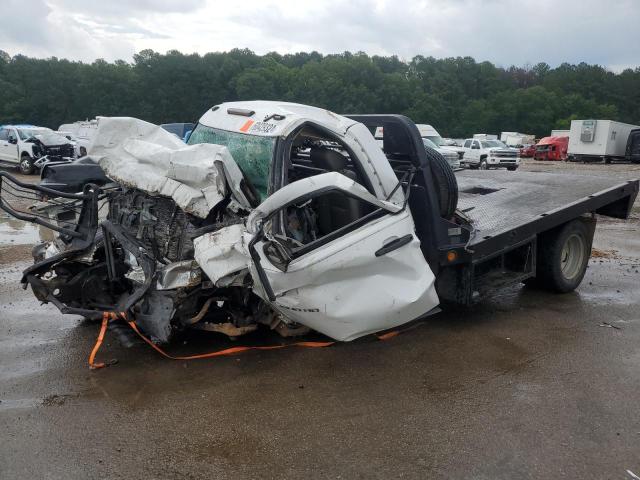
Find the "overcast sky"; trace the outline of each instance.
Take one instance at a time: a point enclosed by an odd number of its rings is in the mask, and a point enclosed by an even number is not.
[[[407,60],[417,54],[436,57],[471,56],[478,60],[488,60],[503,66],[533,64],[544,61],[554,66],[565,61],[596,63],[617,71],[627,67],[640,66],[640,0],[338,0],[241,0],[2,0],[3,20],[0,29],[0,48],[12,55],[20,53],[37,57],[57,57],[91,61],[97,58],[130,60],[133,54],[147,47],[163,53],[171,48],[187,53],[217,51],[246,47],[260,54],[270,51],[285,53],[316,50],[325,53],[365,51],[370,54],[395,55]]]

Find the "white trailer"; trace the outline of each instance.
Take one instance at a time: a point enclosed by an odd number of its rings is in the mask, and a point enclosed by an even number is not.
[[[639,126],[608,120],[572,120],[569,134],[568,157],[569,161],[603,161],[608,164],[613,160],[624,160],[626,145],[630,131],[639,127]]]
[[[563,129],[555,129],[551,131],[550,136],[553,137],[569,137],[570,131],[571,130]]]
[[[493,134],[479,133],[473,135],[473,139],[484,140],[498,140],[498,136]]]
[[[535,143],[535,137],[534,135],[517,132],[501,132],[500,139],[503,142],[508,146],[519,146],[533,144]]]

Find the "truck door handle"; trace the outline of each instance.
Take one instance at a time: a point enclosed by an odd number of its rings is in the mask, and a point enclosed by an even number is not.
[[[397,238],[386,244],[381,248],[375,252],[375,256],[379,257],[397,249],[409,243],[413,240],[413,234],[409,234],[402,237]]]

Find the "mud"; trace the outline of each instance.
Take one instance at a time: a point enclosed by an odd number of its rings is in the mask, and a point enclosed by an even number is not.
[[[62,315],[52,306],[41,306],[17,283],[29,260],[0,263],[0,478],[99,479],[160,478],[431,478],[526,479],[555,478],[629,478],[626,469],[640,475],[640,272],[640,221],[636,218],[628,223],[610,220],[599,222],[594,249],[617,254],[592,259],[583,284],[573,294],[557,295],[516,286],[471,308],[438,314],[389,341],[367,339],[323,349],[296,349],[256,352],[195,362],[165,360],[140,341],[125,349],[110,330],[99,358],[119,360],[116,366],[89,372],[86,359],[96,339],[98,324]],[[214,334],[184,337],[167,348],[173,352],[185,353],[228,346]]]

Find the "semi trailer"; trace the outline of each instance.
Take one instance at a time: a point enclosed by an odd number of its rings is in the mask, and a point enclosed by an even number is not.
[[[588,162],[603,161],[608,164],[613,161],[624,160],[628,137],[631,131],[640,127],[639,126],[608,120],[572,120],[569,136],[568,153],[568,161],[575,161]]]

